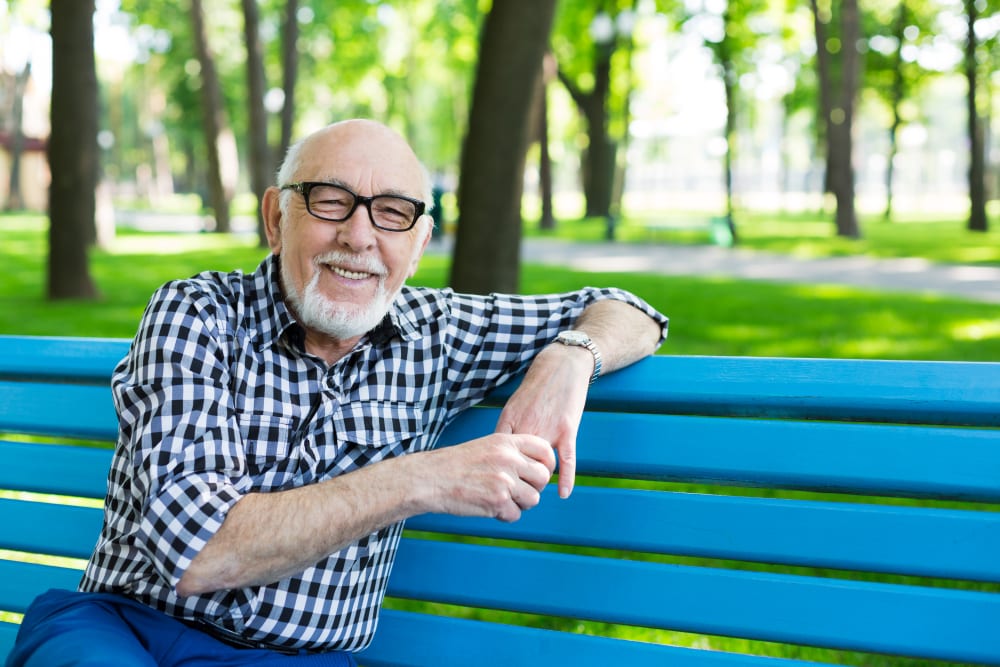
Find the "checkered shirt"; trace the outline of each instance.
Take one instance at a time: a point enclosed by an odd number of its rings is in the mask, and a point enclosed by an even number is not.
[[[274,646],[312,650],[361,650],[371,642],[403,523],[393,524],[355,542],[297,574],[270,584],[186,597],[177,596],[175,588],[190,562],[219,528],[232,506],[247,493],[276,491],[319,482],[387,458],[429,449],[457,414],[481,400],[488,391],[525,369],[533,357],[561,330],[570,327],[585,306],[604,297],[627,301],[659,320],[666,333],[666,318],[632,295],[619,290],[586,288],[572,293],[545,296],[465,295],[448,290],[404,287],[382,324],[362,339],[352,352],[331,366],[304,351],[303,334],[280,297],[278,260],[271,255],[252,273],[206,273],[162,286],[151,299],[129,352],[115,370],[111,384],[121,429],[110,472],[103,530],[80,586],[82,590],[121,593],[178,618],[202,619]],[[314,417],[302,423],[315,405]]]

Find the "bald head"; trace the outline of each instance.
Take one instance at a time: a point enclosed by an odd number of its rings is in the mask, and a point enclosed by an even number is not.
[[[433,204],[431,177],[405,139],[396,131],[381,123],[367,119],[352,119],[331,124],[308,135],[291,146],[277,175],[278,186],[302,180],[343,180],[342,175],[350,171],[358,182],[345,184],[364,194],[368,185],[381,188],[381,192],[393,192],[418,198],[426,202],[428,212]],[[378,190],[367,194],[379,194]]]

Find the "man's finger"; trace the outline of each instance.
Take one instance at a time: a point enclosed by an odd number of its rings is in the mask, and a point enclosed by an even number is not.
[[[568,441],[564,441],[557,449],[559,456],[559,481],[558,485],[560,498],[567,499],[571,494],[575,485],[576,463],[575,444],[575,439]]]

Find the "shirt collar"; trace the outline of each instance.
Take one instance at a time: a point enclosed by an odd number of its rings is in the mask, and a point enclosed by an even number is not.
[[[286,304],[280,280],[280,257],[270,253],[260,264],[254,274],[255,283],[261,287],[254,305],[255,314],[258,325],[254,341],[258,350],[265,350],[285,336],[298,347],[302,346],[303,331]],[[391,306],[385,318],[370,332],[368,337],[372,344],[379,345],[386,343],[396,336],[407,342],[420,338],[420,328],[411,309],[406,307],[405,286]]]

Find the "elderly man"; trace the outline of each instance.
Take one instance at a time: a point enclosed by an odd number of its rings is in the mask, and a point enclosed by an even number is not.
[[[574,483],[575,437],[590,381],[653,352],[665,335],[667,320],[638,298],[619,290],[587,288],[574,293],[542,296],[472,295],[406,286],[430,238],[429,176],[406,142],[397,133],[373,121],[351,120],[326,127],[294,145],[261,205],[272,252],[253,273],[208,273],[165,285],[152,297],[128,356],[117,366],[112,383],[121,429],[109,479],[104,528],[78,591],[49,591],[27,613],[9,665],[353,665],[352,653],[370,643],[404,520],[424,511],[484,516],[511,522],[536,504],[558,461],[560,495],[569,497]],[[502,411],[495,433],[453,447],[432,449],[446,424],[496,386],[526,369],[526,377]]]

